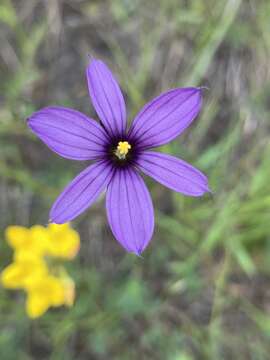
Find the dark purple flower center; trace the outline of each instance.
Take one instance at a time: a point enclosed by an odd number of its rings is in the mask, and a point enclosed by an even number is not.
[[[126,167],[133,164],[134,161],[137,157],[136,143],[130,140],[131,139],[128,140],[124,137],[120,138],[119,140],[119,138],[111,139],[110,143],[107,144],[106,152],[107,154],[108,160],[112,162],[115,166],[120,167]]]

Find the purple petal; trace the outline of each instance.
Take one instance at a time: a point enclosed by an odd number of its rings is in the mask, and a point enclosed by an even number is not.
[[[198,114],[200,110],[202,102],[201,92],[200,88],[177,88],[162,94],[144,106],[137,116],[135,118],[129,132],[129,138],[136,139],[140,147],[146,148],[159,146],[167,143],[179,135],[188,127]]]
[[[95,164],[88,167],[75,178],[64,190],[54,203],[50,212],[50,221],[54,223],[61,224],[70,221],[76,217],[89,207],[90,207],[100,194],[106,188],[112,177],[113,173],[112,167],[106,161],[100,161]]]
[[[125,133],[126,127],[126,109],[124,99],[120,87],[109,69],[102,61],[93,59],[90,63],[87,69],[87,77],[89,92],[95,109],[101,121],[108,132],[112,136],[121,136]]]
[[[189,196],[200,196],[209,191],[208,182],[207,177],[200,171],[184,161],[169,155],[156,152],[146,151],[141,154],[136,162],[137,166],[146,174],[150,176],[160,183],[173,190]]]
[[[147,188],[142,179],[136,171],[132,169],[120,169],[115,173],[113,178],[108,187],[106,199],[107,216],[110,226],[115,237],[119,242],[128,252],[132,252],[138,255],[145,249],[152,237],[154,225],[154,212],[151,198]]]
[[[104,153],[104,148],[107,141],[107,135],[103,128],[95,121],[89,118],[83,114],[75,110],[61,107],[48,107],[34,113],[28,120],[28,125],[35,134],[52,150],[63,157],[75,160],[86,160],[95,159],[102,156]]]

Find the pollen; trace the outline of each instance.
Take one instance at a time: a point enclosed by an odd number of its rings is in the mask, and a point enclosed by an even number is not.
[[[131,145],[126,141],[120,141],[118,144],[117,148],[115,152],[115,155],[121,160],[126,158],[126,156],[131,148]]]

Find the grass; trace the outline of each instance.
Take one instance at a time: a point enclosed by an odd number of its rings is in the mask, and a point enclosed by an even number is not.
[[[102,200],[73,223],[82,236],[82,247],[79,258],[68,269],[76,281],[77,299],[74,308],[51,311],[38,321],[31,321],[25,316],[23,295],[1,289],[0,304],[0,354],[5,354],[5,359],[149,359],[183,360],[204,359],[268,360],[269,356],[270,317],[269,312],[270,255],[269,236],[270,197],[269,188],[270,165],[269,120],[270,75],[269,70],[270,36],[268,16],[270,8],[267,0],[255,2],[236,0],[146,1],[139,0],[87,1],[25,1],[23,6],[18,1],[2,0],[0,6],[0,145],[0,226],[2,236],[0,258],[1,268],[9,262],[11,254],[4,241],[3,230],[10,224],[28,225],[47,222],[47,214],[53,200],[66,184],[84,165],[60,159],[29,133],[24,120],[34,110],[52,103],[70,106],[95,116],[88,98],[84,73],[88,53],[104,59],[117,75],[124,90],[131,119],[145,102],[170,87],[200,85],[210,89],[204,91],[204,108],[199,118],[184,135],[162,150],[183,158],[203,170],[209,177],[213,195],[192,199],[176,194],[147,179],[155,206],[156,226],[153,241],[141,259],[124,253],[108,231]]]

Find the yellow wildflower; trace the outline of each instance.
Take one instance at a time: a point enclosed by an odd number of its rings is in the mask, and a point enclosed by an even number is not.
[[[36,278],[40,278],[48,273],[48,269],[45,261],[41,258],[36,257],[26,252],[19,252],[15,257],[14,262],[9,265],[2,271],[1,276],[1,281],[4,287],[13,289],[20,288],[25,288],[25,286]]]
[[[46,228],[37,224],[29,229],[19,226],[11,226],[6,229],[6,237],[9,244],[17,253],[21,251],[27,251],[37,255],[46,255],[63,258],[70,259],[74,258],[78,252],[80,245],[80,239],[78,233],[67,224],[61,224],[63,225],[51,224]]]
[[[38,317],[42,315],[51,307],[56,307],[67,304],[69,305],[69,299],[67,299],[67,293],[68,289],[67,287],[67,283],[60,278],[52,275],[48,275],[36,281],[31,283],[31,285],[27,286],[27,300],[26,307],[27,313],[29,317],[34,318]],[[69,281],[72,282],[72,280]]]
[[[44,226],[36,225],[29,229],[21,226],[9,226],[6,230],[6,237],[7,241],[12,248],[18,252],[22,250],[31,252],[32,254],[43,255],[48,246],[47,244],[48,238],[47,230]]]
[[[6,238],[8,243],[14,250],[13,262],[4,269],[1,274],[1,282],[4,287],[12,289],[24,289],[27,294],[26,310],[29,317],[36,318],[42,315],[51,307],[57,307],[63,305],[72,306],[74,301],[75,293],[75,286],[73,281],[67,274],[63,268],[55,266],[55,259],[53,263],[45,261],[51,256],[66,259],[71,259],[77,254],[80,244],[79,234],[67,224],[60,225],[50,224],[47,228],[37,225],[30,228],[30,229],[19,226],[11,226],[6,229]]]
[[[80,239],[78,233],[73,229],[72,229],[68,223],[60,225],[54,224],[49,224],[48,229],[48,246],[47,250],[49,255],[56,257],[71,259],[75,257],[79,250],[80,244]]]
[[[63,267],[61,267],[58,272],[58,277],[61,281],[62,285],[64,289],[64,299],[65,305],[69,306],[69,307],[73,305],[74,304],[75,294],[75,285],[73,280],[69,277],[67,273]]]

